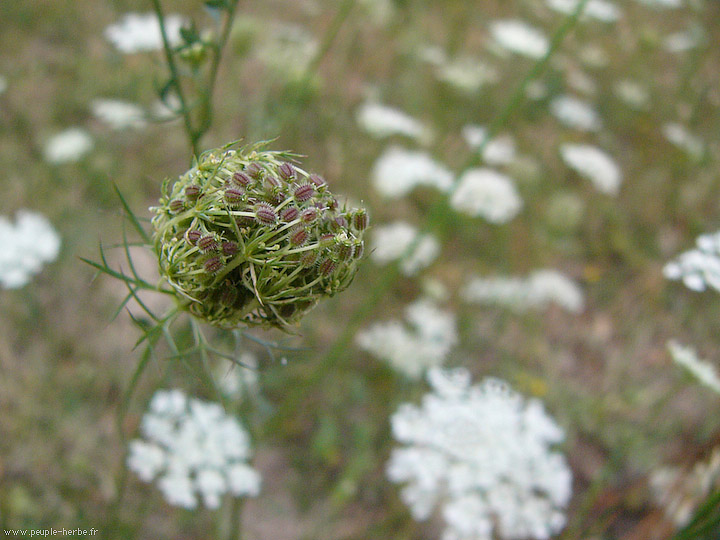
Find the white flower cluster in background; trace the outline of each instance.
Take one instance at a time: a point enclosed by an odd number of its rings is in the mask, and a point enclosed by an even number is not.
[[[15,224],[0,215],[0,282],[0,286],[6,289],[15,289],[23,287],[31,280],[32,276],[40,272],[44,264],[54,261],[58,255],[61,243],[60,237],[49,221],[41,214],[21,209],[17,214]]]
[[[220,390],[227,396],[237,400],[243,398],[249,394],[255,394],[259,393],[258,373],[257,369],[258,365],[258,361],[256,356],[249,352],[243,352],[237,359],[237,364],[231,363],[223,362],[216,373],[217,384]]]
[[[582,11],[582,18],[591,18],[608,23],[617,21],[621,15],[620,9],[614,4],[605,0],[588,0]],[[547,5],[552,9],[558,12],[568,15],[574,13],[578,6],[580,0],[546,0]]]
[[[699,359],[695,350],[690,347],[686,347],[675,341],[672,340],[668,342],[667,347],[674,362],[686,370],[702,384],[720,395],[720,378],[715,367],[710,362]]]
[[[560,148],[560,155],[565,164],[582,176],[590,180],[596,189],[604,194],[617,195],[622,181],[622,173],[619,167],[612,157],[595,146],[586,144],[563,144]]]
[[[4,93],[6,91],[7,87],[7,82],[6,78],[1,75],[0,76],[0,95]]]
[[[650,95],[646,87],[636,81],[628,79],[623,79],[614,84],[613,90],[616,96],[630,107],[636,110],[646,110],[650,102]]]
[[[376,190],[383,196],[387,198],[398,198],[404,196],[418,186],[426,186],[433,187],[441,191],[447,191],[453,184],[453,174],[444,166],[436,161],[428,154],[422,151],[411,151],[392,145],[376,162],[373,171],[373,184]]]
[[[405,312],[405,322],[394,320],[378,323],[358,333],[356,340],[359,347],[377,358],[387,361],[395,370],[408,377],[418,379],[429,368],[442,365],[450,351],[457,344],[458,338],[454,313],[439,309],[431,300],[421,299],[408,306]]]
[[[572,474],[563,455],[551,448],[564,439],[564,432],[546,412],[539,400],[525,400],[499,379],[488,378],[472,387],[470,373],[464,369],[449,370],[431,369],[427,375],[433,390],[425,396],[421,405],[403,404],[391,418],[393,437],[404,446],[393,450],[387,469],[388,479],[405,485],[400,494],[416,520],[426,520],[438,507],[446,525],[442,540],[490,540],[497,537],[512,539],[548,539],[565,526],[564,510],[571,496]]]
[[[157,390],[151,401],[149,410],[143,417],[140,429],[144,439],[131,440],[127,462],[128,468],[134,471],[143,482],[157,481],[157,485],[169,504],[190,509],[197,508],[199,496],[207,507],[213,509],[220,507],[222,496],[227,493],[236,496],[255,496],[259,493],[261,481],[260,474],[246,463],[251,455],[249,436],[236,418],[226,415],[221,405],[187,397],[182,390]]]
[[[694,291],[703,292],[708,286],[720,292],[720,230],[712,234],[704,234],[698,237],[696,241],[697,248],[683,253],[676,259],[665,265],[662,272],[666,278],[672,280],[682,280],[686,287]]]
[[[127,54],[158,50],[163,48],[162,36],[159,21],[155,13],[140,14],[136,13],[128,13],[117,23],[107,27],[104,32],[105,38],[121,52]],[[166,35],[171,46],[179,45],[181,40],[180,31],[185,22],[184,18],[176,14],[165,15],[165,25]]]
[[[681,124],[675,122],[671,122],[662,126],[662,132],[664,137],[670,142],[680,149],[684,151],[691,157],[695,159],[700,159],[704,153],[705,145],[701,138],[689,132],[687,128]]]
[[[257,57],[278,76],[287,81],[297,80],[305,75],[320,46],[318,41],[311,31],[298,24],[276,21],[270,23],[264,22],[259,23],[267,26],[257,35],[261,40],[256,51]]]
[[[401,135],[413,139],[430,142],[432,136],[431,131],[417,119],[395,108],[373,102],[368,102],[360,106],[356,114],[356,118],[360,126],[371,135],[377,138],[383,138],[395,135]]]
[[[584,297],[582,289],[572,280],[560,272],[553,270],[539,270],[530,274],[529,278],[502,277],[482,278],[478,277],[471,280],[463,289],[462,296],[465,301],[470,303],[502,305],[520,311],[530,309],[543,309],[553,302],[570,312],[577,313],[583,311]]]
[[[97,119],[106,124],[112,129],[116,130],[137,129],[141,129],[147,127],[147,117],[144,109],[138,105],[120,100],[102,99],[96,99],[91,104],[92,113]]]
[[[70,128],[55,135],[48,139],[45,145],[43,152],[44,157],[49,163],[58,164],[75,162],[80,160],[93,148],[94,144],[92,136],[85,130],[80,128]]]
[[[582,131],[597,131],[601,128],[602,124],[601,118],[592,106],[585,101],[570,95],[562,95],[553,99],[550,103],[550,111],[561,123],[570,128]]]
[[[649,479],[652,495],[655,500],[663,509],[666,516],[675,523],[678,528],[682,527],[688,524],[699,506],[704,502],[708,496],[720,488],[720,448],[716,446],[706,460],[697,462],[690,471],[682,467],[665,467],[659,468],[652,472]]]
[[[462,136],[470,148],[474,149],[478,149],[485,145],[482,151],[482,156],[485,163],[494,166],[506,165],[513,162],[516,157],[516,147],[514,139],[509,135],[502,135],[485,142],[488,135],[486,127],[478,125],[465,125],[462,130]]]
[[[405,275],[412,276],[430,265],[436,258],[440,251],[440,245],[437,239],[431,234],[424,234],[416,241],[418,230],[407,222],[397,221],[389,224],[374,227],[372,231],[372,243],[371,258],[377,263],[382,265],[402,258],[400,269]],[[412,249],[408,251],[413,242],[417,243]]]
[[[457,187],[451,197],[450,204],[456,211],[474,217],[482,217],[491,223],[500,224],[508,222],[516,216],[522,207],[522,201],[511,178],[494,170],[486,168],[469,169],[460,177]]]
[[[517,54],[535,59],[543,57],[549,51],[549,42],[546,36],[539,30],[518,19],[497,20],[490,24],[490,33],[496,44],[504,49]]]
[[[471,94],[480,90],[483,86],[497,82],[499,78],[497,70],[492,66],[469,55],[462,55],[450,58],[442,48],[435,46],[428,46],[420,49],[419,54],[420,59],[432,65],[434,69],[434,74],[437,79],[463,92]]]

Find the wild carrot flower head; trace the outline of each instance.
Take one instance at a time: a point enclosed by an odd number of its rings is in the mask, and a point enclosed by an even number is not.
[[[320,176],[308,173],[291,163],[294,156],[283,152],[260,151],[257,145],[236,150],[226,147],[209,151],[201,155],[194,166],[173,183],[166,180],[153,221],[155,250],[158,256],[161,274],[175,290],[182,307],[201,319],[220,327],[231,328],[241,324],[283,327],[296,322],[323,297],[332,296],[348,287],[356,272],[358,260],[363,252],[363,233],[368,223],[366,210],[341,206]]]
[[[571,495],[571,472],[562,454],[552,450],[552,446],[565,438],[562,429],[547,414],[538,400],[525,400],[500,380],[489,378],[471,387],[469,374],[465,369],[445,370],[434,368],[427,373],[433,391],[425,396],[421,405],[403,404],[392,418],[392,431],[396,440],[404,446],[393,451],[386,471],[391,481],[406,484],[401,494],[416,519],[427,519],[438,506],[447,525],[442,540],[475,540],[535,538],[546,539],[560,531],[565,524],[564,509]]]

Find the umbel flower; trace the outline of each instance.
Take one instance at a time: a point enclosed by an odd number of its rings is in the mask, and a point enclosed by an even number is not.
[[[282,327],[296,322],[322,298],[342,291],[351,283],[364,250],[363,233],[368,224],[368,214],[364,208],[349,209],[339,204],[322,177],[306,172],[290,162],[297,156],[286,152],[261,151],[262,143],[234,150],[230,145],[202,153],[193,167],[172,183],[168,179],[164,182],[158,207],[153,208],[154,248],[158,256],[161,275],[176,291],[181,307],[199,318],[219,327],[232,328],[242,324]]]

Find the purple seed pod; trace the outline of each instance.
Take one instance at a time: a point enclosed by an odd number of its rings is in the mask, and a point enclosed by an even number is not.
[[[328,233],[321,235],[319,239],[319,245],[322,247],[329,247],[335,245],[336,242],[335,235],[331,233]]]
[[[251,178],[258,179],[262,176],[263,169],[257,162],[252,162],[245,167],[245,171]]]
[[[192,184],[185,187],[184,192],[186,198],[190,201],[196,201],[199,196],[201,191],[199,186]]]
[[[315,193],[314,187],[310,184],[302,184],[295,189],[293,194],[295,199],[300,202],[304,202],[310,199]]]
[[[296,173],[295,169],[292,164],[288,163],[289,162],[284,162],[279,166],[278,171],[279,175],[286,181],[291,179],[295,177]]]
[[[241,189],[235,188],[227,188],[224,193],[224,197],[227,202],[231,204],[237,204],[241,202],[245,193]]]
[[[233,241],[223,241],[221,245],[221,249],[224,255],[230,256],[235,255],[238,251],[238,244]]]
[[[353,257],[354,251],[354,246],[346,241],[338,244],[336,251],[340,260],[344,262],[349,261]]]
[[[354,228],[358,231],[364,231],[368,227],[369,223],[369,218],[367,212],[364,208],[359,208],[361,209],[356,210],[352,216],[352,220]]]
[[[179,199],[174,199],[169,203],[168,207],[171,212],[175,214],[182,212],[184,210],[185,206],[183,201]]]
[[[276,189],[281,188],[282,184],[280,180],[277,178],[273,176],[266,176],[265,181],[267,189]]]
[[[290,206],[283,209],[280,214],[282,221],[289,222],[293,221],[298,218],[300,213],[298,208],[294,206]]]
[[[267,225],[275,225],[277,221],[277,215],[275,211],[272,206],[266,203],[260,203],[256,204],[255,211],[255,216],[257,221],[262,224]]]
[[[224,266],[224,265],[220,257],[216,255],[206,260],[203,264],[204,269],[209,273],[214,274],[220,271]]]
[[[318,217],[318,213],[317,209],[311,207],[304,210],[301,215],[301,220],[305,223],[311,223],[315,221]]]
[[[323,177],[317,174],[311,174],[309,178],[309,179],[318,189],[323,188],[327,186],[327,184]]]
[[[337,231],[347,229],[348,225],[347,219],[343,216],[339,216],[330,221],[330,226],[332,230]]]
[[[242,172],[235,172],[232,177],[232,182],[236,185],[240,187],[247,187],[252,181],[250,177],[246,174]]]
[[[196,245],[196,244],[202,235],[202,233],[198,230],[192,229],[188,229],[185,235],[185,238],[188,243],[192,245]]]
[[[364,242],[362,241],[357,241],[354,247],[354,254],[353,254],[355,259],[360,259],[363,257],[364,253]]]
[[[213,235],[206,235],[201,237],[197,241],[197,245],[202,251],[206,252],[216,250],[218,246],[217,241]]]
[[[318,255],[316,251],[308,251],[304,252],[300,258],[300,264],[304,267],[308,267],[312,266],[316,263]]]
[[[303,227],[298,227],[292,231],[292,233],[290,236],[290,243],[295,246],[299,246],[303,244],[308,240],[309,236],[307,230]]]
[[[318,271],[324,276],[330,275],[337,267],[336,262],[329,258],[325,258],[318,266]]]

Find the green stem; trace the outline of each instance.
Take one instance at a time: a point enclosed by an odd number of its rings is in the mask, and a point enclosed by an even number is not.
[[[165,57],[171,76],[172,85],[177,93],[181,106],[183,119],[186,133],[188,136],[192,152],[195,157],[199,156],[198,138],[195,134],[190,113],[180,80],[180,76],[176,65],[172,48],[169,42],[165,25],[165,19],[160,0],[152,0],[153,7],[159,21]]]

